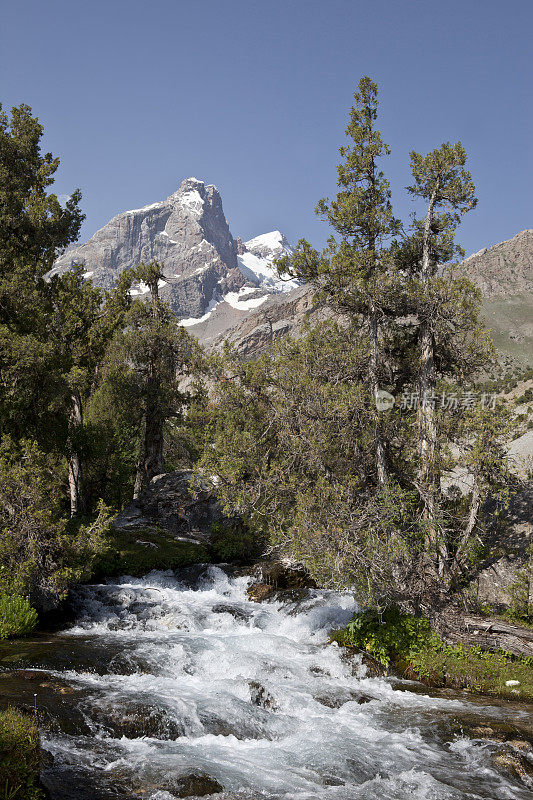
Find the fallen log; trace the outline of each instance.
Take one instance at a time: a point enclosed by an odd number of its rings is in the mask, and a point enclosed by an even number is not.
[[[485,617],[463,614],[457,610],[446,609],[439,613],[433,620],[433,626],[446,644],[454,645],[479,646],[482,650],[495,651],[502,650],[518,657],[533,657],[533,630],[520,625],[508,623],[496,617]]]
[[[515,636],[528,641],[533,641],[533,629],[529,629],[525,627],[513,624],[509,624],[497,618],[492,618],[465,616],[464,621],[467,628],[482,630],[488,633],[497,634],[502,634]]]

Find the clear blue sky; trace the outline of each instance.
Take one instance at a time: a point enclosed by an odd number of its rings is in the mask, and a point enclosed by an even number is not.
[[[278,227],[294,242],[303,235],[319,246],[327,236],[327,226],[313,215],[318,198],[335,193],[338,155],[355,86],[362,75],[369,74],[380,86],[381,130],[393,153],[384,166],[392,184],[396,214],[406,217],[413,206],[402,188],[409,182],[409,150],[428,151],[446,140],[461,140],[469,153],[469,165],[478,189],[479,207],[465,218],[458,239],[469,253],[533,226],[533,52],[533,0],[183,0],[77,0],[3,0],[0,27],[0,73],[3,107],[28,102],[45,126],[45,147],[62,158],[56,189],[59,195],[80,187],[87,216],[81,236],[85,239],[117,212],[151,203],[172,193],[184,177],[195,176],[219,187],[232,233],[247,238]]]

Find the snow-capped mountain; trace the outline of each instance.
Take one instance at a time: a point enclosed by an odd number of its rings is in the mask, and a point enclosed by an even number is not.
[[[263,234],[243,243],[240,237],[234,240],[223,212],[221,197],[216,187],[194,178],[188,178],[165,200],[118,214],[85,243],[70,248],[55,263],[51,274],[67,270],[78,264],[85,266],[85,276],[98,285],[109,288],[123,269],[156,259],[164,265],[160,292],[179,316],[182,324],[202,336],[209,320],[219,336],[221,330],[236,323],[246,314],[262,305],[270,295],[292,290],[298,282],[280,280],[272,264],[273,259],[292,252],[289,243],[279,231]],[[148,288],[140,285],[132,289],[132,294],[144,294]]]

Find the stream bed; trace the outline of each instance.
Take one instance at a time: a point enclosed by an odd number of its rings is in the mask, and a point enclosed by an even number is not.
[[[330,630],[347,623],[356,607],[352,595],[313,590],[301,601],[251,602],[246,593],[250,578],[233,577],[220,567],[209,566],[176,572],[154,572],[141,579],[125,578],[105,584],[81,587],[75,597],[75,620],[65,631],[18,644],[13,656],[0,652],[0,695],[3,703],[38,709],[45,756],[43,782],[53,800],[168,800],[183,797],[209,797],[226,800],[426,800],[529,799],[527,738],[532,726],[531,709],[524,705],[476,699],[467,694],[431,692],[417,684],[390,678],[367,677],[365,666],[335,645],[327,645]],[[521,777],[504,761],[513,748],[525,748],[526,775]],[[503,731],[502,741],[491,741],[482,734],[487,729]]]

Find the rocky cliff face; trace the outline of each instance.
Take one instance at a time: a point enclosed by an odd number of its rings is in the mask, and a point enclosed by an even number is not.
[[[472,280],[482,292],[485,301],[490,302],[498,299],[527,294],[533,294],[533,229],[523,231],[512,238],[489,248],[485,248],[465,259],[461,265],[460,272]]]
[[[513,237],[490,248],[482,250],[466,259],[460,267],[460,271],[474,282],[481,290],[483,297],[483,311],[487,325],[490,329],[494,343],[501,354],[525,365],[533,363],[533,230],[525,230]]]
[[[182,182],[178,190],[165,200],[119,214],[93,235],[88,242],[72,247],[57,260],[51,274],[65,271],[77,264],[84,265],[86,277],[101,287],[110,288],[122,270],[155,259],[163,264],[164,279],[160,285],[160,294],[173,308],[185,326],[196,327],[214,316],[223,317],[222,327],[231,326],[252,309],[258,307],[269,294],[286,291],[297,284],[280,282],[270,264],[272,259],[290,251],[287,241],[278,231],[265,234],[245,243],[239,238],[239,245],[233,238],[223,211],[221,196],[216,188],[193,177]],[[140,285],[131,291],[138,295],[147,292],[147,287]]]
[[[314,299],[315,290],[310,285],[302,285],[287,292],[269,297],[262,306],[222,332],[217,336],[205,337],[205,345],[219,349],[227,340],[242,358],[249,359],[256,357],[278,338],[289,333],[297,335],[304,321],[312,324],[333,316],[332,310],[323,303],[316,303]]]

